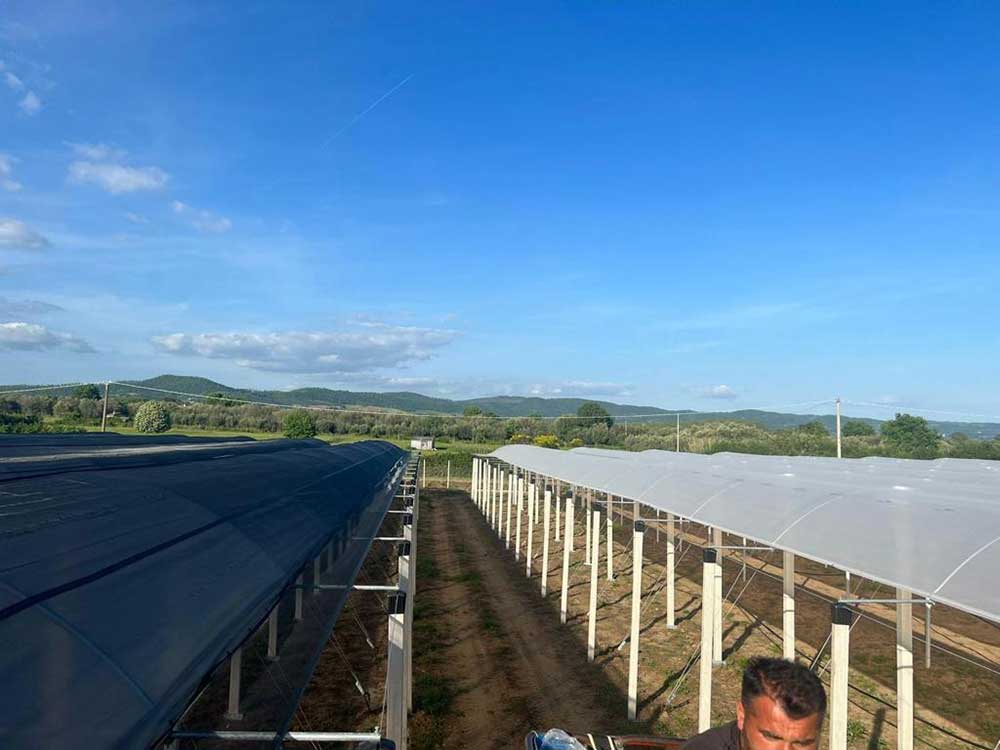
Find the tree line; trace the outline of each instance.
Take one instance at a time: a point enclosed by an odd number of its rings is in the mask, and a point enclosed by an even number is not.
[[[344,409],[286,409],[221,399],[207,401],[143,400],[131,396],[109,398],[109,429],[125,426],[152,433],[177,428],[284,434],[290,437],[310,437],[323,434],[405,439],[422,434],[446,440],[485,444],[528,443],[555,448],[595,446],[633,450],[676,450],[678,438],[674,424],[661,422],[630,423],[617,421],[599,404],[587,402],[575,414],[547,420],[537,416],[501,418],[471,406],[462,416],[418,415]],[[877,430],[867,422],[847,420],[842,427],[842,454],[848,457],[879,456],[913,458],[955,457],[1000,460],[1000,439],[978,440],[959,433],[943,437],[921,417],[899,413]],[[747,421],[684,422],[680,428],[680,450],[689,452],[712,453],[723,451],[762,454],[836,456],[836,438],[819,420],[792,428],[772,429]],[[0,394],[0,432],[32,432],[70,430],[101,424],[102,395],[96,386],[82,386],[69,396],[57,397],[33,394]]]

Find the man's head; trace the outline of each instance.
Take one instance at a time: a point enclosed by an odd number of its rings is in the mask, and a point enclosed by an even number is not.
[[[737,722],[741,737],[741,750],[815,750],[818,746],[820,733],[826,709],[826,693],[818,677],[805,667],[786,660],[759,657],[751,660],[744,671],[741,701],[737,708]]]

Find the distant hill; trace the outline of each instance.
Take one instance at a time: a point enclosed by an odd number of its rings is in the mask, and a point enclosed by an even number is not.
[[[128,381],[133,387],[116,385],[111,388],[115,396],[130,395],[152,397],[156,392],[133,386],[141,386],[177,393],[176,398],[184,399],[183,394],[206,395],[219,393],[234,399],[265,402],[286,406],[327,406],[345,408],[373,408],[421,414],[460,414],[471,405],[503,417],[531,416],[554,417],[575,413],[580,405],[593,399],[501,396],[456,400],[428,396],[413,392],[359,392],[321,388],[303,388],[286,391],[274,390],[258,390],[234,388],[205,378],[179,375],[162,375],[145,380]],[[742,420],[757,423],[771,430],[797,426],[818,419],[832,432],[835,428],[835,415],[794,414],[756,410],[738,410],[726,412],[697,412],[680,416],[683,423],[719,420]],[[657,422],[674,420],[673,412],[659,407],[629,405],[597,400],[612,416],[633,418],[627,421]],[[992,439],[1000,434],[1000,423],[945,422],[929,420],[931,426],[944,435],[960,432],[977,439]],[[844,420],[857,419],[868,423],[878,429],[882,420],[845,416]],[[52,395],[70,395],[72,388],[45,392]],[[0,386],[0,391],[33,387],[28,385]]]

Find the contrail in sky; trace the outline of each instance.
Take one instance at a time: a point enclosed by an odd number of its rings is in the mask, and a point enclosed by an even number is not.
[[[324,150],[329,144],[343,133],[349,129],[380,104],[403,86],[414,76],[410,74],[386,92],[384,93],[365,109],[354,117],[325,140],[320,149]]]

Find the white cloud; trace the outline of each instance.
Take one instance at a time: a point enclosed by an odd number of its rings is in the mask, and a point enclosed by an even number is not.
[[[367,324],[365,330],[321,332],[292,331],[268,333],[241,332],[188,334],[180,333],[154,337],[152,342],[159,351],[172,354],[234,361],[238,366],[267,371],[307,373],[353,373],[404,366],[412,362],[431,359],[437,350],[452,342],[458,334],[451,330],[393,326],[386,324]]]
[[[182,217],[192,226],[203,233],[220,234],[227,232],[232,228],[232,222],[227,218],[205,210],[196,208],[175,199],[170,205],[175,214]]]
[[[146,217],[142,215],[132,212],[125,212],[124,217],[129,221],[135,224],[142,225],[148,224],[150,220]]]
[[[38,300],[27,299],[17,300],[0,297],[0,318],[22,318],[31,316],[35,316],[64,311],[63,307]]]
[[[47,248],[50,244],[46,238],[19,220],[9,217],[0,217],[0,249],[22,249],[37,250]]]
[[[44,326],[25,322],[0,323],[0,349],[27,351],[43,351],[55,349],[65,349],[81,353],[91,353],[95,351],[89,343],[71,334],[52,331]]]
[[[25,114],[32,116],[41,110],[42,106],[42,101],[34,92],[29,90],[21,100],[18,105]]]
[[[6,84],[11,90],[19,92],[24,89],[24,85],[20,78],[10,71],[4,73],[4,79]]]
[[[739,394],[729,386],[721,383],[720,385],[708,386],[697,389],[696,393],[702,397],[716,399],[734,399],[739,397]]]
[[[86,161],[76,161],[69,165],[69,181],[78,184],[94,184],[113,194],[127,193],[146,190],[154,190],[163,188],[169,179],[169,175],[161,169],[155,166],[143,167],[132,167],[114,163],[105,163]]]
[[[528,395],[543,397],[626,397],[631,395],[631,386],[621,383],[578,380],[569,380],[534,384],[528,387]]]
[[[11,192],[15,192],[22,189],[22,185],[12,178],[13,170],[13,164],[18,160],[8,155],[0,153],[0,189]]]
[[[92,161],[104,161],[108,160],[119,161],[125,158],[127,152],[112,147],[102,143],[93,144],[87,143],[67,142],[66,144],[72,149],[77,156],[85,160]]]

